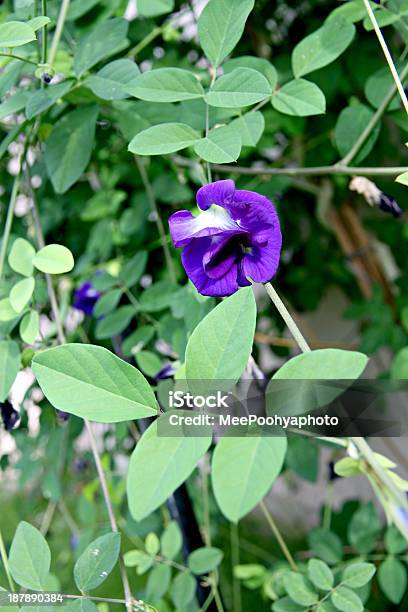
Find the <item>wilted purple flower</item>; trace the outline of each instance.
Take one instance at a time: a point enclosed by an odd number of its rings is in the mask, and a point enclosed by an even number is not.
[[[241,287],[250,285],[249,278],[256,282],[268,282],[275,274],[278,267],[282,240],[278,216],[274,207],[270,200],[264,196],[252,191],[236,190],[234,182],[230,179],[213,182],[199,189],[196,196],[197,203],[202,212],[195,218],[190,211],[184,210],[175,213],[169,218],[170,231],[175,247],[183,247],[182,262],[187,274],[200,293],[204,295],[219,297],[231,295]]]
[[[0,419],[3,423],[5,430],[8,431],[12,430],[16,425],[20,419],[20,415],[18,411],[14,409],[11,403],[7,400],[3,403],[2,401],[0,404],[0,415],[1,419]]]
[[[157,380],[162,380],[167,379],[173,377],[176,372],[176,370],[172,363],[167,363],[153,376],[154,380],[159,381]]]
[[[84,312],[86,315],[91,316],[95,305],[101,295],[98,291],[94,289],[90,281],[85,281],[79,288],[75,290],[74,297],[73,307]]]
[[[401,506],[397,506],[393,505],[391,511],[391,513],[395,524],[403,535],[408,539],[408,512],[406,508]],[[405,494],[407,501],[408,499],[408,491],[406,491]]]

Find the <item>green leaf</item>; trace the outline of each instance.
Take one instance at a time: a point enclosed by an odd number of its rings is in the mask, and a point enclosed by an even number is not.
[[[362,506],[354,513],[348,526],[348,539],[351,545],[355,547],[359,553],[365,554],[374,549],[381,527],[377,511],[375,509],[372,503],[367,504]]]
[[[119,277],[125,286],[129,288],[135,285],[140,279],[145,270],[147,263],[148,257],[148,253],[145,251],[140,251],[124,264],[122,269],[119,274]]]
[[[199,81],[192,72],[178,68],[161,68],[143,73],[128,83],[126,90],[130,95],[143,100],[163,103],[168,102],[176,102],[180,101],[200,98],[204,96],[204,91]]]
[[[197,141],[193,147],[198,156],[207,161],[213,163],[227,163],[237,161],[241,150],[241,138],[239,132],[230,126],[223,126],[210,131],[208,136]]]
[[[51,19],[46,16],[43,15],[32,18],[26,23],[35,31],[36,31],[51,23]]]
[[[95,105],[77,109],[66,114],[56,123],[46,143],[44,158],[48,174],[57,193],[65,193],[81,176],[90,161],[94,139],[96,122],[99,110]]]
[[[297,116],[307,116],[321,114],[325,113],[326,107],[326,103],[324,94],[316,84],[301,78],[290,81],[287,83],[272,96],[272,105],[276,110],[285,114]]]
[[[259,110],[255,112],[249,112],[232,121],[232,122],[228,125],[238,131],[241,137],[242,146],[256,146],[256,145],[261,137],[265,127],[265,121],[263,115]]]
[[[337,379],[342,380],[354,380],[360,377],[366,366],[368,361],[367,356],[359,352],[336,349],[319,349],[296,356],[285,363],[273,376],[274,379],[321,380],[333,380]]]
[[[262,437],[258,431],[258,435],[242,437],[222,437],[216,447],[213,455],[212,466],[212,480],[215,497],[222,512],[230,521],[237,522],[257,505],[267,493],[278,476],[282,468],[287,446],[287,442],[285,436],[267,437]]]
[[[68,93],[73,85],[73,80],[67,80],[63,82],[55,85],[49,85],[47,88],[38,90],[30,94],[26,104],[25,111],[27,118],[30,119],[47,110],[57,103],[58,100]]]
[[[406,186],[408,186],[408,171],[405,172],[401,174],[396,177],[395,181]]]
[[[51,244],[44,247],[37,252],[33,259],[33,265],[42,272],[49,274],[59,274],[66,273],[72,270],[74,266],[74,260],[71,251],[62,245],[56,244]]]
[[[288,597],[283,598],[278,600],[273,603],[272,608],[273,612],[305,612],[309,610],[309,608],[305,608],[304,606],[300,606],[294,602]]]
[[[153,568],[148,577],[146,588],[146,600],[153,602],[161,599],[167,592],[170,586],[171,578],[171,568],[167,565],[161,564]]]
[[[201,321],[191,334],[186,351],[186,377],[191,380],[219,380],[236,382],[242,374],[251,353],[256,323],[256,304],[251,287],[241,289],[220,303]]]
[[[158,537],[154,532],[150,532],[147,536],[145,542],[145,549],[147,553],[151,556],[153,556],[157,555],[160,549],[160,542]]]
[[[26,23],[15,21],[8,21],[0,24],[0,48],[14,48],[36,40],[36,36],[32,27]]]
[[[193,551],[188,558],[188,566],[193,573],[197,575],[200,575],[208,573],[216,569],[222,561],[224,554],[220,549],[213,547],[203,547]]]
[[[378,580],[382,591],[392,603],[399,604],[403,598],[407,585],[407,572],[405,566],[397,559],[393,557],[387,557],[380,565],[378,571]]]
[[[329,591],[333,586],[334,582],[334,578],[333,574],[331,570],[326,563],[318,559],[310,559],[308,563],[308,576],[314,586],[321,590],[325,591]]]
[[[141,296],[139,305],[141,310],[145,312],[157,312],[170,306],[174,293],[178,289],[177,285],[164,281],[159,281],[144,291]]]
[[[189,437],[185,435],[178,435],[176,430],[173,437],[158,435],[158,425],[168,426],[170,413],[166,413],[157,420],[144,432],[131,457],[127,480],[127,489],[130,512],[135,520],[140,521],[160,506],[189,476],[211,443],[211,435],[198,437]]]
[[[20,337],[22,341],[28,344],[34,344],[40,332],[40,316],[36,310],[29,310],[24,316],[21,320],[19,329]]]
[[[27,277],[31,276],[33,272],[33,260],[36,252],[33,246],[26,240],[18,237],[13,243],[8,259],[8,262],[11,268],[16,272]]]
[[[391,378],[395,380],[402,380],[408,378],[408,347],[405,347],[398,351],[393,360],[391,368]]]
[[[374,108],[379,108],[381,105],[385,97],[393,86],[394,82],[393,77],[388,67],[384,67],[376,72],[367,79],[364,89],[365,95],[367,99]],[[396,94],[387,107],[387,111],[398,110],[400,106],[400,99],[398,94]]]
[[[348,588],[343,586],[338,586],[331,596],[331,600],[336,609],[342,612],[361,612],[365,609],[358,595]]]
[[[11,321],[19,316],[17,312],[12,308],[9,298],[5,298],[1,300],[0,301],[0,321],[4,322]]]
[[[17,313],[21,313],[24,309],[30,300],[32,296],[35,286],[35,281],[33,277],[29,277],[24,279],[20,281],[12,287],[9,297],[11,306]]]
[[[98,318],[106,315],[115,309],[119,302],[123,294],[123,290],[119,288],[115,288],[101,296],[97,301],[93,310],[93,316],[98,319]]]
[[[46,541],[39,531],[27,522],[23,521],[19,523],[10,548],[9,563],[10,571],[14,580],[21,586],[25,588],[37,591],[41,591],[46,589],[46,582],[50,568],[51,557],[50,550]]]
[[[241,37],[243,32],[246,20],[254,5],[254,0],[210,0],[200,15],[198,22],[198,30],[201,46],[206,56],[214,67],[219,66],[222,61],[234,48]]]
[[[269,82],[272,89],[274,89],[278,80],[277,72],[273,65],[267,59],[251,56],[243,56],[234,58],[226,62],[223,66],[223,71],[225,75],[236,69],[242,67],[253,69],[263,74]]]
[[[7,398],[10,390],[19,371],[20,367],[20,353],[18,345],[16,342],[9,340],[2,340],[0,343],[0,370],[1,374],[0,379],[0,402],[4,402]]]
[[[310,606],[317,603],[318,599],[318,595],[309,581],[299,573],[291,571],[284,575],[283,581],[286,591],[292,600],[299,605]]]
[[[194,598],[196,587],[196,582],[194,578],[191,574],[184,572],[180,572],[173,581],[170,591],[170,595],[176,609],[181,609],[188,605]]]
[[[348,477],[357,475],[361,473],[360,461],[356,459],[349,457],[345,457],[340,460],[336,462],[334,466],[334,470],[336,474],[342,477]]]
[[[97,97],[106,100],[119,100],[129,97],[127,84],[140,75],[140,71],[136,63],[128,59],[119,59],[111,62],[106,65],[94,75],[92,75],[87,79],[86,84]]]
[[[319,462],[319,454],[317,446],[310,439],[299,436],[291,436],[288,442],[288,448],[286,458],[286,466],[291,469],[297,474],[303,478],[311,482],[316,482],[318,476]]]
[[[342,542],[336,534],[328,530],[321,528],[314,528],[309,533],[308,538],[309,544],[314,553],[327,563],[333,565],[341,561],[343,554],[343,549]]]
[[[98,608],[94,602],[89,599],[83,598],[79,598],[75,600],[68,600],[68,603],[64,603],[64,612],[98,612]],[[39,612],[46,612],[43,607]],[[31,612],[29,611],[33,609],[30,606],[30,610],[26,610],[26,612]]]
[[[145,351],[141,350],[136,354],[136,358],[137,364],[141,371],[148,376],[153,377],[158,373],[162,366],[162,362],[156,353],[149,351]]]
[[[162,553],[165,558],[173,560],[181,550],[183,541],[181,532],[177,522],[173,520],[167,526],[161,537],[161,547]]]
[[[353,562],[346,567],[342,575],[341,582],[346,586],[350,587],[354,589],[359,588],[363,586],[369,582],[374,575],[376,571],[375,565],[371,563],[361,562]]]
[[[144,377],[139,371],[123,361],[104,348],[97,346],[82,344],[68,344],[50,349],[36,355],[32,364],[33,371],[47,399],[58,409],[91,420],[108,423],[125,421],[150,416],[157,414],[157,404],[153,393]]]
[[[108,576],[117,562],[120,550],[120,542],[121,538],[119,533],[109,533],[91,542],[76,562],[74,568],[74,577],[76,585],[80,591],[86,593],[96,588],[105,581]]]
[[[153,338],[155,331],[154,327],[149,325],[145,326],[141,326],[134,332],[125,338],[122,345],[123,355],[127,357],[132,355],[135,350],[136,352],[142,348]]]
[[[5,101],[0,104],[0,120],[1,120],[8,116],[19,112],[25,107],[27,99],[29,95],[26,91],[19,90],[14,94],[5,99]]]
[[[372,110],[363,104],[357,104],[344,108],[341,112],[338,118],[335,129],[335,143],[341,156],[345,156],[350,150],[364,130],[374,114]],[[374,146],[379,135],[381,124],[377,123],[352,162],[357,165],[369,154]]]
[[[74,63],[74,71],[77,77],[81,77],[84,73],[100,61],[118,52],[127,46],[127,42],[128,22],[124,19],[118,17],[102,21],[88,34],[83,38],[80,41],[75,54]]]
[[[237,68],[231,72],[222,76],[216,80],[214,85],[204,97],[205,101],[211,106],[227,108],[237,108],[257,103],[272,95],[272,90],[271,86],[267,79],[259,72],[251,68],[246,68]]]
[[[169,13],[174,10],[174,0],[137,0],[138,15],[146,17],[152,17]]]
[[[387,528],[384,539],[385,547],[388,553],[395,554],[399,554],[405,551],[408,547],[408,541],[393,524]]]
[[[126,305],[118,308],[113,312],[109,314],[99,321],[98,322],[95,331],[95,335],[98,340],[109,338],[111,338],[118,335],[126,329],[129,325],[136,313],[135,309],[133,305]]]
[[[329,64],[335,60],[343,53],[353,40],[355,33],[355,26],[342,19],[337,18],[333,18],[326,21],[323,26],[305,38],[299,43],[295,47],[292,54],[292,66],[295,77],[299,78],[313,71],[321,68]]]
[[[187,125],[182,123],[165,123],[150,127],[137,134],[130,143],[128,149],[132,153],[142,155],[160,155],[175,152],[192,145],[200,138],[200,134]]]

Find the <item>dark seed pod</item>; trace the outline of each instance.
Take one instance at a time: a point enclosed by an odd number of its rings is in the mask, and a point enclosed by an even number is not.
[[[329,480],[332,481],[333,481],[339,478],[338,473],[337,475],[334,469],[334,463],[335,462],[331,461],[328,466],[329,476]]]
[[[59,422],[64,423],[68,421],[70,417],[70,414],[60,410],[56,409],[56,415]]]
[[[382,192],[380,198],[378,205],[379,209],[391,214],[396,218],[402,217],[404,211],[400,208],[395,199]]]
[[[42,78],[43,82],[47,84],[50,84],[52,80],[52,76],[51,75],[47,73],[43,73]]]
[[[14,409],[11,403],[7,399],[4,403],[0,403],[0,407],[1,417],[5,430],[8,431],[12,430],[16,425],[20,419],[20,415],[18,411]]]

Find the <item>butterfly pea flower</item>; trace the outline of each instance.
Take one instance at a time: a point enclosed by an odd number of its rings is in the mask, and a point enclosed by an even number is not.
[[[196,217],[188,210],[177,211],[169,219],[170,232],[175,247],[183,249],[181,257],[183,266],[188,276],[202,295],[218,297],[228,296],[236,292],[239,288],[250,285],[250,279],[256,282],[268,282],[275,274],[278,267],[282,241],[278,215],[271,201],[264,196],[252,191],[235,189],[234,181],[228,179],[214,182],[200,188],[195,196],[200,212]]]
[[[3,425],[5,430],[8,431],[14,429],[20,419],[20,415],[18,411],[14,409],[13,405],[7,400],[4,402],[0,402],[0,421]]]
[[[74,297],[73,307],[78,310],[82,311],[86,315],[91,316],[93,312],[94,307],[101,295],[97,290],[95,290],[90,281],[85,281],[79,288],[75,290]]]

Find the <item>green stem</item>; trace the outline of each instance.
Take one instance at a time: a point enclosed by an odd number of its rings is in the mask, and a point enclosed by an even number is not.
[[[37,66],[37,62],[30,60],[20,56],[9,53],[4,52],[0,52],[0,56],[4,57],[8,57],[8,58],[21,61]]]
[[[0,284],[2,279],[7,251],[12,225],[14,214],[15,207],[19,186],[21,169],[22,161],[22,157],[20,157],[19,162],[19,169],[18,173],[15,177],[14,181],[6,218],[3,234],[1,245],[0,254]]]
[[[207,137],[209,132],[210,124],[210,107],[206,101],[205,114],[205,137]],[[209,87],[209,92],[211,90],[216,78],[216,70],[212,67],[210,68],[211,74],[211,79]],[[212,182],[211,164],[207,161],[206,163],[207,169],[207,176],[208,184]]]
[[[240,561],[239,546],[239,534],[238,523],[230,522],[230,532],[231,554],[232,573],[233,589],[233,608],[234,612],[242,612],[241,585],[240,581],[236,577],[234,571],[235,566],[239,565]]]
[[[387,93],[377,110],[372,116],[366,127],[347,154],[339,163],[340,166],[347,166],[355,157],[386,110],[389,104],[397,92],[397,85],[395,83]],[[408,76],[408,63],[401,73],[400,78],[403,83]],[[357,173],[358,169],[356,169]]]
[[[211,168],[217,172],[222,173],[243,175],[278,176],[320,176],[324,175],[375,176],[396,176],[408,170],[406,166],[394,167],[351,167],[338,165],[311,167],[287,167],[283,168],[255,167],[248,167],[236,166],[225,164],[211,164]],[[179,155],[173,155],[173,159],[179,166],[186,167],[194,167],[194,161],[183,157]]]
[[[43,27],[42,38],[42,62],[44,65],[47,61],[47,35],[48,31],[47,24]],[[47,0],[42,0],[42,14],[43,16],[47,16]]]
[[[0,557],[2,561],[10,588],[11,592],[15,592],[15,587],[10,571],[9,567],[8,558],[0,526]]]
[[[323,515],[323,528],[329,530],[330,528],[332,512],[333,492],[333,487],[332,482],[329,482],[327,486],[326,498],[325,503]]]
[[[133,48],[127,53],[128,57],[136,58],[138,54],[156,38],[162,34],[164,27],[156,27],[144,38]]]
[[[298,327],[282,301],[276,291],[273,287],[270,282],[264,283],[264,285],[267,292],[272,301],[283,319],[292,335],[302,351],[303,352],[307,352],[311,351],[310,347],[304,338]]]
[[[363,0],[366,9],[370,20],[372,24],[380,44],[389,67],[397,88],[399,94],[403,103],[406,112],[408,115],[408,99],[392,58],[392,57],[377,21],[374,13],[371,7],[369,0]]]
[[[263,501],[261,501],[259,505],[273,533],[277,540],[280,547],[290,566],[293,571],[298,571],[298,567],[291,554],[271,514]]]
[[[57,23],[49,55],[49,64],[51,68],[55,61],[56,56],[59,44],[62,34],[66,18],[70,3],[70,0],[62,0],[60,11],[58,16]]]
[[[155,219],[161,242],[161,243],[167,266],[169,275],[172,282],[176,282],[176,273],[167,240],[163,222],[161,217],[159,211],[151,184],[143,161],[139,156],[135,156],[135,160],[141,177],[152,212],[154,213]]]

